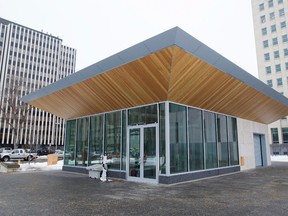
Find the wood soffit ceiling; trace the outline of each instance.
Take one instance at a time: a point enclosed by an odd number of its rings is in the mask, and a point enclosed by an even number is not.
[[[84,116],[116,110],[164,101],[169,101],[184,104],[249,120],[267,124],[275,121],[288,114],[288,107],[272,98],[258,91],[252,87],[246,84],[185,51],[177,46],[171,46],[136,60],[77,83],[48,95],[29,102],[32,105],[66,119],[74,118]]]

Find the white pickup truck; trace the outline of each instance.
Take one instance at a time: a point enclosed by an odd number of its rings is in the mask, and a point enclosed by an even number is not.
[[[7,162],[7,161],[12,160],[25,160],[30,161],[36,158],[37,156],[37,154],[35,153],[28,152],[24,149],[15,149],[10,152],[6,152],[0,153],[0,160]]]

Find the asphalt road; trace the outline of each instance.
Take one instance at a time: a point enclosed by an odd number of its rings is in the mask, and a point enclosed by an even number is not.
[[[104,183],[94,179],[90,179],[88,175],[59,171],[47,171],[28,173],[0,173],[0,216],[55,215],[67,216],[92,215],[180,215],[251,215],[255,216],[259,215],[263,216],[288,215],[288,163],[274,162],[271,167],[261,168],[229,175],[172,185],[154,185],[134,183],[116,179],[109,179],[113,181]]]

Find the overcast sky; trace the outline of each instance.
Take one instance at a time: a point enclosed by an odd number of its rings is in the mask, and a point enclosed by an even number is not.
[[[169,29],[178,26],[188,33],[196,38],[241,67],[248,72],[257,77],[257,68],[253,24],[251,6],[251,0],[147,0],[0,0],[0,17],[7,19],[25,26],[57,36],[63,39],[63,44],[77,49],[76,67],[76,71],[88,66],[140,42]]]

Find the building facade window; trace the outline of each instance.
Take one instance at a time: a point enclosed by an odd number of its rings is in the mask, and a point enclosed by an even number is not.
[[[277,78],[277,86],[282,86],[283,85],[282,80],[282,78]]]
[[[263,37],[265,35],[267,35],[267,28],[265,27],[266,28],[262,28],[262,33]]]
[[[263,16],[260,17],[261,23],[265,23],[266,22],[266,18],[264,14]]]
[[[287,128],[282,128],[282,137],[283,143],[288,143],[288,128],[286,127]]]
[[[268,2],[268,6],[269,8],[274,6],[273,0],[269,0]]]
[[[280,57],[280,54],[278,50],[276,51],[274,51],[274,58],[277,59]]]
[[[265,40],[264,42],[263,40],[263,47],[266,48],[269,46],[268,41],[269,40]]]
[[[288,62],[286,62],[285,65],[285,69],[288,70]]]
[[[286,21],[284,21],[280,23],[281,28],[286,28]]]
[[[273,85],[272,80],[267,80],[267,84],[269,87],[273,87]]]
[[[283,8],[279,10],[279,17],[281,17],[285,15],[285,13],[284,8]]]
[[[270,59],[270,54],[269,53],[265,53],[264,56],[265,61],[269,61]]]
[[[275,14],[276,13],[272,12],[269,14],[270,20],[274,20],[275,18]]]
[[[264,10],[264,3],[260,3],[262,4],[259,4],[259,10],[262,11]]]
[[[279,144],[279,143],[278,128],[271,128],[271,132],[272,142],[274,144]]]
[[[275,67],[275,71],[277,72],[281,72],[281,65],[280,64],[276,64]]]
[[[272,44],[274,45],[278,45],[278,38],[276,37],[272,39]]]
[[[282,35],[282,42],[285,43],[288,41],[288,37],[286,33],[285,35]]]
[[[276,25],[275,24],[271,26],[271,31],[272,33],[276,32]]]
[[[278,4],[282,4],[283,2],[283,0],[278,0]]]
[[[271,74],[271,66],[266,66],[268,67],[265,67],[266,74]]]
[[[288,56],[288,49],[286,47],[284,50],[284,56]]]

